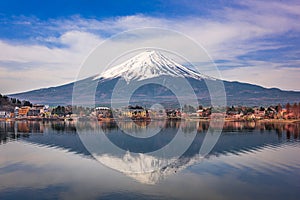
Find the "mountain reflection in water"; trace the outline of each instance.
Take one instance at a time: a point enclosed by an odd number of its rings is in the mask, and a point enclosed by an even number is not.
[[[199,156],[199,151],[209,126],[208,122],[169,121],[139,122],[123,122],[118,124],[114,123],[92,122],[81,122],[77,124],[73,122],[45,122],[20,121],[16,122],[0,122],[0,167],[0,196],[4,199],[27,197],[48,198],[90,198],[94,199],[98,198],[111,199],[119,198],[138,199],[167,199],[174,198],[197,199],[201,197],[212,199],[227,199],[264,197],[296,199],[300,186],[298,182],[299,177],[300,161],[298,154],[300,149],[299,142],[299,124],[275,123],[264,123],[226,122],[222,133],[218,141],[210,153],[203,158]],[[125,143],[130,143],[129,137],[139,137],[143,140],[151,130],[161,129],[166,131],[153,140],[144,147],[147,151],[153,146],[160,147],[160,142],[167,142],[174,138],[177,129],[181,129],[184,137],[192,137],[192,131],[198,131],[190,147],[176,160],[139,153],[135,155],[128,151],[124,154],[112,151],[108,148],[99,153],[91,154],[82,143],[83,136],[94,140],[99,128],[113,141],[119,139]],[[121,129],[129,133],[128,138],[121,134]],[[142,151],[143,146],[137,145],[135,151]],[[119,145],[125,147],[121,142]],[[186,186],[183,190],[182,185]]]

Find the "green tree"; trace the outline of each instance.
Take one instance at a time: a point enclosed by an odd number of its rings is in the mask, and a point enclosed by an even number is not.
[[[24,105],[22,106],[27,106],[32,107],[32,103],[26,100],[24,100],[22,104]]]
[[[16,98],[11,98],[11,102],[14,104],[16,104]]]
[[[21,102],[18,98],[16,104],[17,102],[17,105],[21,106]]]
[[[246,109],[246,113],[248,114],[249,113],[254,113],[254,112],[253,108],[250,107]]]
[[[275,109],[276,109],[277,112],[281,112],[282,111],[282,107],[281,104],[278,104]]]

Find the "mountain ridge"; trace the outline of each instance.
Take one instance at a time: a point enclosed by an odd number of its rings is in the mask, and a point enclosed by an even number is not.
[[[175,84],[177,79],[185,78],[193,89],[198,99],[199,104],[210,106],[210,94],[207,86],[207,82],[222,81],[225,89],[227,101],[227,106],[236,105],[255,106],[285,104],[289,102],[296,102],[300,101],[300,92],[292,91],[286,91],[275,88],[265,88],[261,86],[235,81],[225,81],[213,78],[203,74],[198,73],[166,57],[159,52],[153,51],[147,51],[139,54],[122,63],[111,68],[97,75],[75,82],[84,85],[82,95],[96,80],[98,85],[95,95],[96,99],[96,104],[109,105],[111,101],[111,96],[117,82],[121,80],[125,80],[127,84],[136,82],[142,85],[135,93],[135,101],[131,103],[137,103],[141,102],[145,105],[151,105],[156,102],[165,102],[166,104],[177,100],[173,93],[165,87],[158,85],[149,84],[149,80],[155,83],[159,79],[166,77],[174,79]],[[74,82],[55,87],[43,88],[22,93],[12,94],[8,96],[23,99],[27,99],[35,103],[40,103],[52,105],[65,105],[72,104],[72,95]],[[186,89],[181,85],[181,92]]]

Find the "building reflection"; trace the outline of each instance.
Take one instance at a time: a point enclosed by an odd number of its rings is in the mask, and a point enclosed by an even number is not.
[[[47,121],[49,122],[37,121],[20,121],[0,122],[0,141],[2,143],[22,137],[28,137],[34,134],[42,134],[49,131],[54,131],[61,134],[71,133],[76,134],[76,127],[85,130],[91,130],[100,129],[105,132],[108,133],[114,130],[125,130],[128,132],[136,132],[137,134],[145,129],[153,128],[166,129],[171,128],[176,129],[181,129],[183,133],[187,134],[196,130],[199,133],[206,133],[210,126],[209,121],[182,121],[162,120],[160,121],[143,122],[143,121],[138,122],[126,121],[112,122],[90,121],[77,123],[75,127],[75,122]],[[250,133],[254,131],[265,132],[267,133],[275,130],[279,140],[282,139],[284,135],[288,140],[295,140],[299,139],[300,129],[300,123],[276,123],[236,122],[225,122],[223,128],[223,134],[231,133],[230,134],[242,132],[243,133],[247,132]]]
[[[244,131],[251,132],[256,131],[265,132],[269,132],[275,130],[277,135],[278,135],[278,138],[282,138],[283,134],[286,134],[287,139],[291,139],[291,138],[295,139],[299,139],[300,127],[300,123],[269,123],[263,122],[265,123],[245,122],[225,122],[223,128],[223,133],[231,133],[246,132]],[[201,121],[197,123],[199,124],[198,125],[197,129],[199,133],[207,131],[209,127],[209,122],[205,122]]]
[[[45,131],[48,132],[49,130],[53,130],[58,131],[62,133],[76,133],[76,129],[74,124],[67,123],[61,122],[51,122],[29,121],[10,121],[8,122],[0,122],[0,143],[5,143],[9,141],[13,141],[20,138],[27,138],[34,135],[43,135]]]

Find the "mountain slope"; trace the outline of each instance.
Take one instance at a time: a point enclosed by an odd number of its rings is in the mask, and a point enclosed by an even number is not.
[[[208,78],[210,77],[195,72],[180,64],[166,57],[159,52],[153,51],[146,51],[139,54],[125,62],[114,67],[110,69],[99,75],[96,79],[101,78],[107,79],[111,79],[115,78],[122,77],[128,82],[132,80],[143,80],[157,77],[161,76],[182,77],[187,77],[196,79],[200,80],[204,78]]]
[[[149,79],[156,83],[156,80],[171,77],[174,81],[185,78],[193,88],[198,98],[199,104],[210,106],[210,95],[206,83],[210,81],[222,81],[202,74],[197,73],[186,67],[166,57],[159,52],[151,51],[147,51],[137,55],[129,60],[106,71],[97,76],[78,81],[80,84],[84,85],[82,95],[84,95],[84,90],[88,90],[95,81],[99,84],[95,95],[97,104],[105,104],[109,105],[111,100],[111,95],[117,82],[124,79],[124,92],[126,92],[126,83],[138,83],[143,86],[139,88],[133,93],[131,103],[150,106],[154,103],[158,103],[177,106],[178,102],[175,95],[169,89],[157,84],[149,84]],[[285,104],[288,102],[296,102],[300,101],[300,92],[287,91],[283,91],[275,88],[271,89],[264,88],[260,86],[237,82],[223,81],[225,89],[228,105],[246,105],[251,106],[258,105]],[[27,99],[35,103],[42,103],[52,105],[66,105],[72,103],[72,94],[74,82],[61,86],[41,89],[22,93],[9,95],[9,96],[23,99]],[[180,85],[177,86],[182,90],[183,98],[190,98],[184,95],[184,91],[187,89]]]

